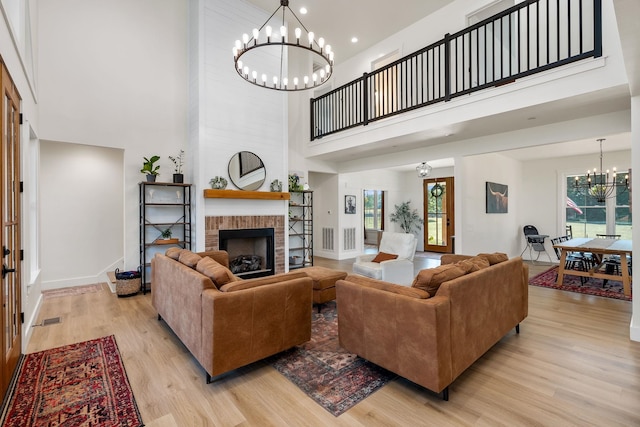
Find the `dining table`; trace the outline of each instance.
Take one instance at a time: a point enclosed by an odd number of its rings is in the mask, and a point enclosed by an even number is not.
[[[621,281],[623,285],[623,289],[624,295],[631,296],[631,290],[632,276],[629,267],[629,260],[632,254],[632,240],[604,238],[575,238],[553,245],[554,248],[558,248],[561,252],[560,262],[557,279],[557,285],[561,286],[563,282],[565,274],[593,278]],[[592,253],[596,262],[592,267],[585,271],[566,268],[566,260],[567,254],[572,252],[587,253]],[[619,256],[620,264],[619,274],[615,271],[602,271],[601,268],[606,259],[612,256]]]

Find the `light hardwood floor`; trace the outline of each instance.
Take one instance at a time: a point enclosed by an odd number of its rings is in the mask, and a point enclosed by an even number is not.
[[[262,362],[240,369],[211,384],[206,384],[204,371],[165,324],[157,320],[149,294],[120,299],[109,292],[105,283],[103,292],[44,300],[38,321],[61,315],[62,323],[34,329],[28,353],[111,334],[115,335],[143,420],[148,427],[201,426],[561,426],[640,426],[640,343],[628,340],[632,303],[529,286],[530,300],[529,317],[521,323],[521,334],[509,333],[451,385],[449,402],[442,401],[439,396],[401,378],[394,380],[339,417],[332,416],[271,367]],[[439,264],[438,255],[423,254],[416,258],[416,268]],[[316,258],[316,264],[350,270],[352,260],[339,262]],[[531,275],[544,270],[547,266],[532,266]]]

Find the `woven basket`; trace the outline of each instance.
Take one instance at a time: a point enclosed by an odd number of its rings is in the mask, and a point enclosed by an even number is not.
[[[117,296],[127,296],[136,294],[140,291],[141,285],[141,276],[139,271],[135,272],[126,272],[120,273],[117,268],[115,272],[116,278],[116,292]]]

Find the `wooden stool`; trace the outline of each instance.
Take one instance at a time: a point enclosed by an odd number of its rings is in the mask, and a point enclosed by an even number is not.
[[[321,306],[322,304],[336,299],[336,294],[335,283],[339,280],[346,278],[347,272],[335,270],[318,266],[312,266],[299,269],[312,279],[313,283],[313,303],[318,306],[318,312],[320,312]]]

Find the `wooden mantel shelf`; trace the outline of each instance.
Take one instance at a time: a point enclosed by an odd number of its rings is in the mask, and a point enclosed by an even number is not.
[[[274,200],[289,200],[291,195],[287,192],[276,192],[256,191],[228,190],[206,189],[204,191],[204,198],[242,199]]]

